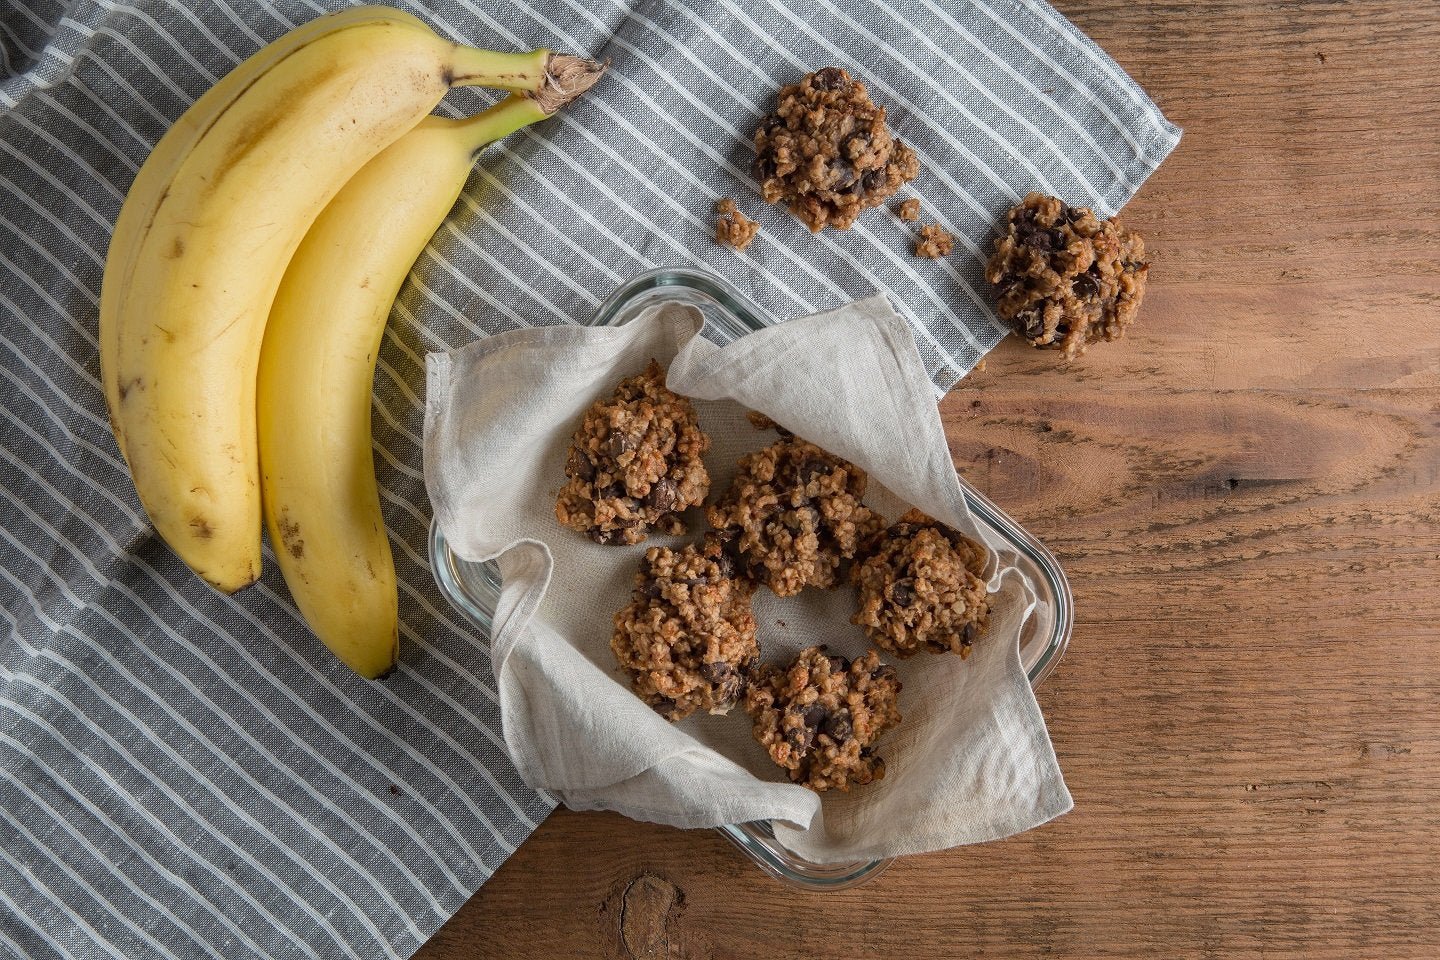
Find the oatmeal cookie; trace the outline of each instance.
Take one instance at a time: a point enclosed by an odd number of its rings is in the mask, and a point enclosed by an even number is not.
[[[753,171],[765,201],[784,204],[815,233],[828,226],[847,230],[864,209],[882,204],[919,173],[919,160],[912,148],[893,138],[887,126],[885,108],[872,103],[865,86],[839,67],[826,67],[780,90],[776,112],[763,120],[754,136],[756,155]]]
[[[565,470],[567,481],[558,494],[555,513],[560,523],[602,544],[643,542],[652,527],[670,535],[686,532],[680,513],[703,502],[709,491],[709,477],[701,458],[711,441],[701,430],[691,401],[665,388],[665,370],[653,359],[643,373],[622,380],[611,397],[599,400],[587,411],[574,434]]]
[[[715,209],[718,214],[715,227],[717,243],[728,245],[738,250],[744,250],[759,232],[760,226],[757,222],[749,219],[739,211],[732,198],[724,198],[717,202]]]
[[[919,232],[914,247],[914,255],[919,258],[938,259],[948,256],[953,252],[954,241],[952,235],[938,225],[928,224],[919,228]]]
[[[917,198],[912,197],[898,204],[895,210],[896,215],[900,220],[908,222],[918,221],[921,213],[921,201]]]
[[[735,575],[734,563],[711,537],[702,545],[692,544],[681,549],[649,547],[637,575],[631,603],[615,615],[611,648],[620,665],[631,675],[633,691],[666,718],[676,722],[701,709],[713,714],[725,714],[741,697],[747,676],[758,657],[755,620],[751,606],[753,585]]]
[[[741,458],[737,475],[726,493],[706,510],[708,519],[740,563],[740,569],[779,596],[797,595],[805,586],[834,587],[840,580],[840,563],[854,557],[861,543],[884,526],[881,518],[861,502],[868,480],[863,470],[798,437],[784,436],[773,445]]]
[[[1009,211],[1004,230],[986,267],[986,277],[996,288],[998,314],[1035,346],[1060,349],[1068,360],[1083,353],[1091,342],[1117,340],[1135,319],[1144,294],[1148,267],[1143,239],[1114,220],[1100,221],[1090,209],[1071,207],[1055,198],[1034,192]]]
[[[753,734],[774,762],[786,770],[791,780],[818,792],[833,788],[848,792],[853,784],[867,784],[885,777],[885,764],[872,747],[880,735],[901,721],[897,700],[901,685],[893,666],[882,664],[874,650],[853,661],[826,654],[823,644],[803,650],[792,664],[783,669],[768,664],[758,669],[746,694],[745,707],[753,722]]]
[[[904,658],[922,650],[959,653],[963,658],[988,625],[989,603],[983,575],[987,559],[986,548],[913,508],[868,545],[863,559],[851,569],[851,579],[858,587],[858,609],[851,621],[865,629],[868,639],[879,647]]]

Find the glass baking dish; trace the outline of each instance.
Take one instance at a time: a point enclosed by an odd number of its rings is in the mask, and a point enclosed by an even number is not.
[[[1048,549],[961,477],[962,491],[977,522],[993,542],[1007,545],[1017,554],[1016,566],[1027,578],[1039,601],[1021,636],[1021,658],[1032,686],[1038,685],[1058,664],[1068,645],[1073,619],[1072,596],[1063,570]],[[712,274],[677,267],[649,271],[624,284],[600,307],[591,322],[596,325],[618,325],[630,321],[652,305],[667,303],[691,305],[706,317],[705,337],[722,345],[772,323],[725,281]],[[797,857],[778,843],[768,822],[750,822],[716,828],[767,873],[780,880],[807,889],[843,889],[871,879],[889,865],[889,859],[839,864],[816,864]],[[442,594],[483,634],[489,634],[501,584],[494,564],[467,562],[451,552],[438,526],[432,523],[429,547],[433,573]]]

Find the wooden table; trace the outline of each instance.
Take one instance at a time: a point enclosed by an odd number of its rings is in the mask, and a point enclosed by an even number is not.
[[[955,458],[966,477],[1049,543],[1069,570],[1079,615],[1068,657],[1038,694],[1077,808],[1059,821],[1007,841],[901,860],[871,885],[826,896],[793,891],[764,876],[713,831],[678,831],[605,815],[556,812],[421,954],[420,958],[609,958],[1170,956],[1440,957],[1440,349],[1440,7],[1431,0],[1291,2],[1064,0],[1059,7],[1110,52],[1185,130],[1184,142],[1124,213],[1155,254],[1149,296],[1135,333],[1061,371],[1052,356],[1009,341],[941,403]]]

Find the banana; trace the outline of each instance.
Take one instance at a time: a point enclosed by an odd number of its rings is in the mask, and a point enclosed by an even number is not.
[[[461,193],[477,153],[509,132],[552,115],[537,99],[515,96],[465,121],[429,117],[369,162],[333,199],[311,227],[285,273],[266,328],[259,369],[257,401],[264,512],[269,535],[290,592],[313,632],[343,661],[364,677],[378,677],[393,667],[397,653],[397,598],[395,573],[381,512],[371,449],[371,392],[376,359],[391,307],[412,266]]]
[[[179,117],[152,150],[132,184],[113,229],[101,287],[111,295],[102,296],[100,329],[106,333],[115,330],[115,314],[121,298],[115,294],[128,284],[140,246],[139,240],[154,211],[153,199],[157,199],[203,132],[260,76],[280,60],[323,35],[348,26],[387,20],[427,30],[423,22],[404,11],[382,6],[365,6],[322,17],[295,28],[236,66],[196,100],[188,110]],[[101,371],[114,370],[118,337],[101,334]],[[106,377],[107,401],[111,410],[118,406],[117,379]],[[117,430],[117,444],[122,440]]]
[[[118,445],[127,459],[141,502],[157,532],[193,570],[219,591],[234,592],[259,576],[261,512],[255,416],[255,381],[265,320],[287,263],[309,226],[333,195],[364,163],[418,123],[452,85],[482,85],[543,95],[554,85],[553,63],[574,61],[545,52],[499,53],[451,44],[409,17],[370,8],[323,18],[258,53],[261,62],[192,107],[197,116],[181,120],[173,144],[146,162],[129,194],[107,257],[100,315],[102,375]]]

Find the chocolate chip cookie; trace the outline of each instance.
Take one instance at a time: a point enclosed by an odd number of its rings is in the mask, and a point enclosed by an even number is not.
[[[809,585],[828,589],[840,582],[839,570],[842,562],[854,557],[862,542],[880,530],[884,521],[861,501],[869,479],[863,470],[798,437],[786,434],[774,444],[740,459],[738,473],[728,490],[706,510],[708,520],[738,560],[741,571],[781,596],[793,596]]]
[[[986,277],[996,288],[998,314],[1036,347],[1060,349],[1068,360],[1082,354],[1091,342],[1117,340],[1135,319],[1144,294],[1148,267],[1143,239],[1114,220],[1100,221],[1089,208],[1072,207],[1055,198],[1033,193],[1008,212],[1003,232],[986,267]]]
[[[702,504],[709,491],[709,478],[702,459],[711,442],[701,429],[691,401],[665,388],[665,370],[652,359],[644,373],[622,380],[611,397],[598,400],[584,415],[574,434],[565,470],[567,481],[557,497],[556,516],[562,525],[583,533],[599,544],[634,544],[643,541],[652,528],[668,534],[684,534],[683,510]]]
[[[781,89],[775,113],[763,119],[754,136],[756,155],[753,172],[765,201],[784,204],[815,233],[828,226],[847,230],[864,209],[880,205],[920,172],[919,160],[912,148],[894,139],[886,123],[886,109],[872,102],[864,85],[839,67],[827,67]]]
[[[851,580],[858,586],[858,609],[851,621],[864,629],[870,642],[903,658],[922,650],[959,653],[963,658],[988,625],[989,607],[986,585],[983,578],[988,551],[981,545],[913,508],[866,546],[865,557],[851,568]]]
[[[855,784],[867,784],[885,777],[885,761],[873,751],[877,737],[901,721],[897,700],[901,685],[893,667],[881,663],[874,650],[853,661],[827,655],[825,645],[807,648],[786,668],[766,664],[756,672],[746,695],[745,707],[752,720],[754,737],[793,781],[818,792],[834,788],[847,792]]]
[[[649,547],[637,574],[631,603],[615,615],[611,647],[621,667],[631,674],[633,691],[666,718],[676,722],[701,709],[713,714],[725,714],[742,694],[747,675],[758,657],[756,623],[751,607],[753,585],[735,575],[734,563],[711,537],[705,544],[677,549]]]

